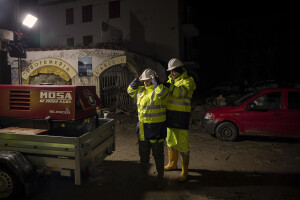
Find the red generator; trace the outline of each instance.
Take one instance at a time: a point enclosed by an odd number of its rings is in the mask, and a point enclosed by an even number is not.
[[[18,127],[27,128],[46,129],[48,130],[47,134],[67,136],[77,136],[90,131],[97,127],[97,113],[96,108],[101,106],[101,101],[97,95],[95,86],[82,86],[48,85],[0,85],[0,127]]]

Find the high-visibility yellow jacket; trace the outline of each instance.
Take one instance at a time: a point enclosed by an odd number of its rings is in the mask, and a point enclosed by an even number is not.
[[[168,93],[168,89],[162,84],[160,84],[154,89],[153,84],[147,87],[143,86],[139,86],[137,89],[133,89],[130,85],[127,90],[127,91],[130,96],[134,98],[135,96],[137,99],[138,114],[139,124],[139,136],[141,140],[148,139],[148,140],[159,139],[164,138],[166,133],[165,132],[166,123],[165,125],[166,117],[166,102]]]
[[[186,71],[184,71],[181,75],[174,80],[174,84],[171,84],[169,88],[169,94],[167,102],[167,127],[172,128],[184,129],[188,129],[191,109],[191,102],[192,96],[196,87],[193,77],[188,76]],[[167,82],[172,83],[172,79],[170,75]]]

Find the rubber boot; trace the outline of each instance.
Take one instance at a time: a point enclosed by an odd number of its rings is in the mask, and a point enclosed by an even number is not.
[[[169,161],[168,165],[164,166],[164,170],[167,171],[178,169],[177,163],[178,161],[178,152],[177,150],[173,150],[169,149],[168,152]]]
[[[187,181],[188,177],[188,171],[189,159],[189,155],[183,155],[181,156],[182,160],[182,170],[181,174],[178,178],[178,180],[177,178],[178,182],[183,182]]]

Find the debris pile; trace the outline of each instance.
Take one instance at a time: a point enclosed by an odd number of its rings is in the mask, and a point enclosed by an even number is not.
[[[216,97],[212,96],[214,97],[210,97],[205,100],[207,105],[214,107],[221,106],[225,106],[226,104],[225,97],[224,99],[223,95],[220,95]]]
[[[212,96],[204,98],[195,98],[192,103],[192,109],[190,123],[191,125],[200,126],[201,126],[201,119],[206,109],[207,110],[216,107],[220,106],[224,106],[227,105],[226,99],[222,96],[224,95],[221,95],[217,96]]]

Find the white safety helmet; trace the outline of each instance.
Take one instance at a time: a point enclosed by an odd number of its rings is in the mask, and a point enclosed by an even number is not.
[[[155,75],[153,76],[157,77],[157,75],[155,71],[151,69],[147,68],[149,69],[144,70],[144,71],[139,78],[139,80],[143,81],[148,80],[152,78],[151,75]]]
[[[167,71],[170,71],[178,67],[180,67],[184,65],[180,60],[176,58],[172,58],[168,63],[168,67]]]

